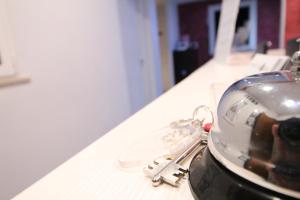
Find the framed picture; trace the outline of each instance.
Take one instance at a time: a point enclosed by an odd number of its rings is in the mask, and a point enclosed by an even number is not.
[[[256,0],[246,0],[240,2],[240,6],[238,15],[235,28],[235,33],[232,46],[232,51],[247,51],[256,49],[257,37],[257,7]],[[209,54],[213,56],[215,47],[219,21],[221,8],[221,4],[216,4],[208,7],[208,21],[209,43]]]

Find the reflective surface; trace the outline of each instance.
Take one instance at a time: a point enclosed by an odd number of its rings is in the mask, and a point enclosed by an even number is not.
[[[195,199],[200,200],[236,200],[240,199],[247,200],[270,200],[279,199],[277,200],[286,199],[295,199],[276,192],[271,191],[250,182],[238,176],[227,169],[223,166],[215,159],[207,149],[203,157],[198,154],[193,159],[190,166],[189,179],[190,187],[193,195]]]
[[[234,83],[224,94],[218,106],[218,120],[221,133],[213,133],[213,144],[221,155],[232,163],[257,175],[252,180],[257,183],[267,182],[283,188],[287,189],[287,193],[295,191],[294,196],[300,191],[300,85],[298,72],[281,71],[283,72],[273,72],[251,76]],[[273,188],[267,184],[269,189]],[[275,187],[272,189],[277,191]]]

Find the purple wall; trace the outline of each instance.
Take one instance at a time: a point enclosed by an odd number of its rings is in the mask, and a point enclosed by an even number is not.
[[[257,42],[260,43],[264,41],[269,40],[273,43],[272,48],[278,48],[279,46],[279,42],[280,22],[280,1],[278,0],[257,0],[257,6],[258,24],[257,31]]]
[[[200,52],[199,50],[198,59],[200,65],[202,65],[212,57],[208,53],[208,31],[207,20],[208,6],[213,4],[220,3],[220,0],[211,0],[203,2],[196,2],[184,4],[178,6],[179,19],[180,35],[189,34],[192,41],[197,41],[199,44]],[[259,43],[266,40],[271,40],[273,44],[272,48],[278,48],[279,35],[280,1],[278,0],[257,0],[257,17],[258,21],[257,28],[257,42]]]

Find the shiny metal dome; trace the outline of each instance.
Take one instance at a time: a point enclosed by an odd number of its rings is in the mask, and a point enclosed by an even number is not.
[[[255,183],[272,190],[283,193],[290,196],[300,198],[300,88],[299,73],[296,71],[280,71],[260,74],[247,77],[232,84],[223,95],[218,106],[218,122],[220,131],[216,132],[212,132],[209,141],[209,149],[218,161],[230,170],[243,177]]]

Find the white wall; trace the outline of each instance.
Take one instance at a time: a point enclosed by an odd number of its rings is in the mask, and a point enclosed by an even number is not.
[[[1,160],[0,171],[0,199],[4,200],[13,196],[25,188],[83,148],[120,122],[130,114],[130,108],[127,81],[120,37],[120,30],[117,0],[22,0],[9,0],[9,8],[13,37],[15,41],[18,68],[20,73],[30,75],[32,83],[14,87],[0,88],[0,156]]]
[[[157,17],[155,0],[119,0],[119,7],[121,27],[121,35],[125,59],[125,63],[127,66],[127,72],[130,95],[131,109],[133,113],[140,109],[146,104],[150,102],[163,92],[162,80],[159,50],[159,43]]]
[[[144,59],[142,55],[140,46],[138,38],[139,38],[139,34],[138,30],[139,26],[138,7],[137,0],[120,0],[118,6],[119,4],[119,10],[120,16],[119,14],[121,25],[121,36],[125,58],[125,62],[128,67],[127,69],[127,73],[129,88],[131,91],[130,96],[131,108],[133,113],[137,111],[144,106],[147,101],[145,96],[145,92],[146,86],[143,78],[144,68],[143,63],[144,65]]]
[[[145,90],[146,94],[145,95],[148,102],[151,101],[163,93],[162,72],[161,70],[160,53],[159,34],[156,3],[156,0],[138,0],[139,14],[139,30],[140,36],[139,40],[144,62],[143,66],[144,68],[144,72],[143,76],[145,81],[147,90]]]

